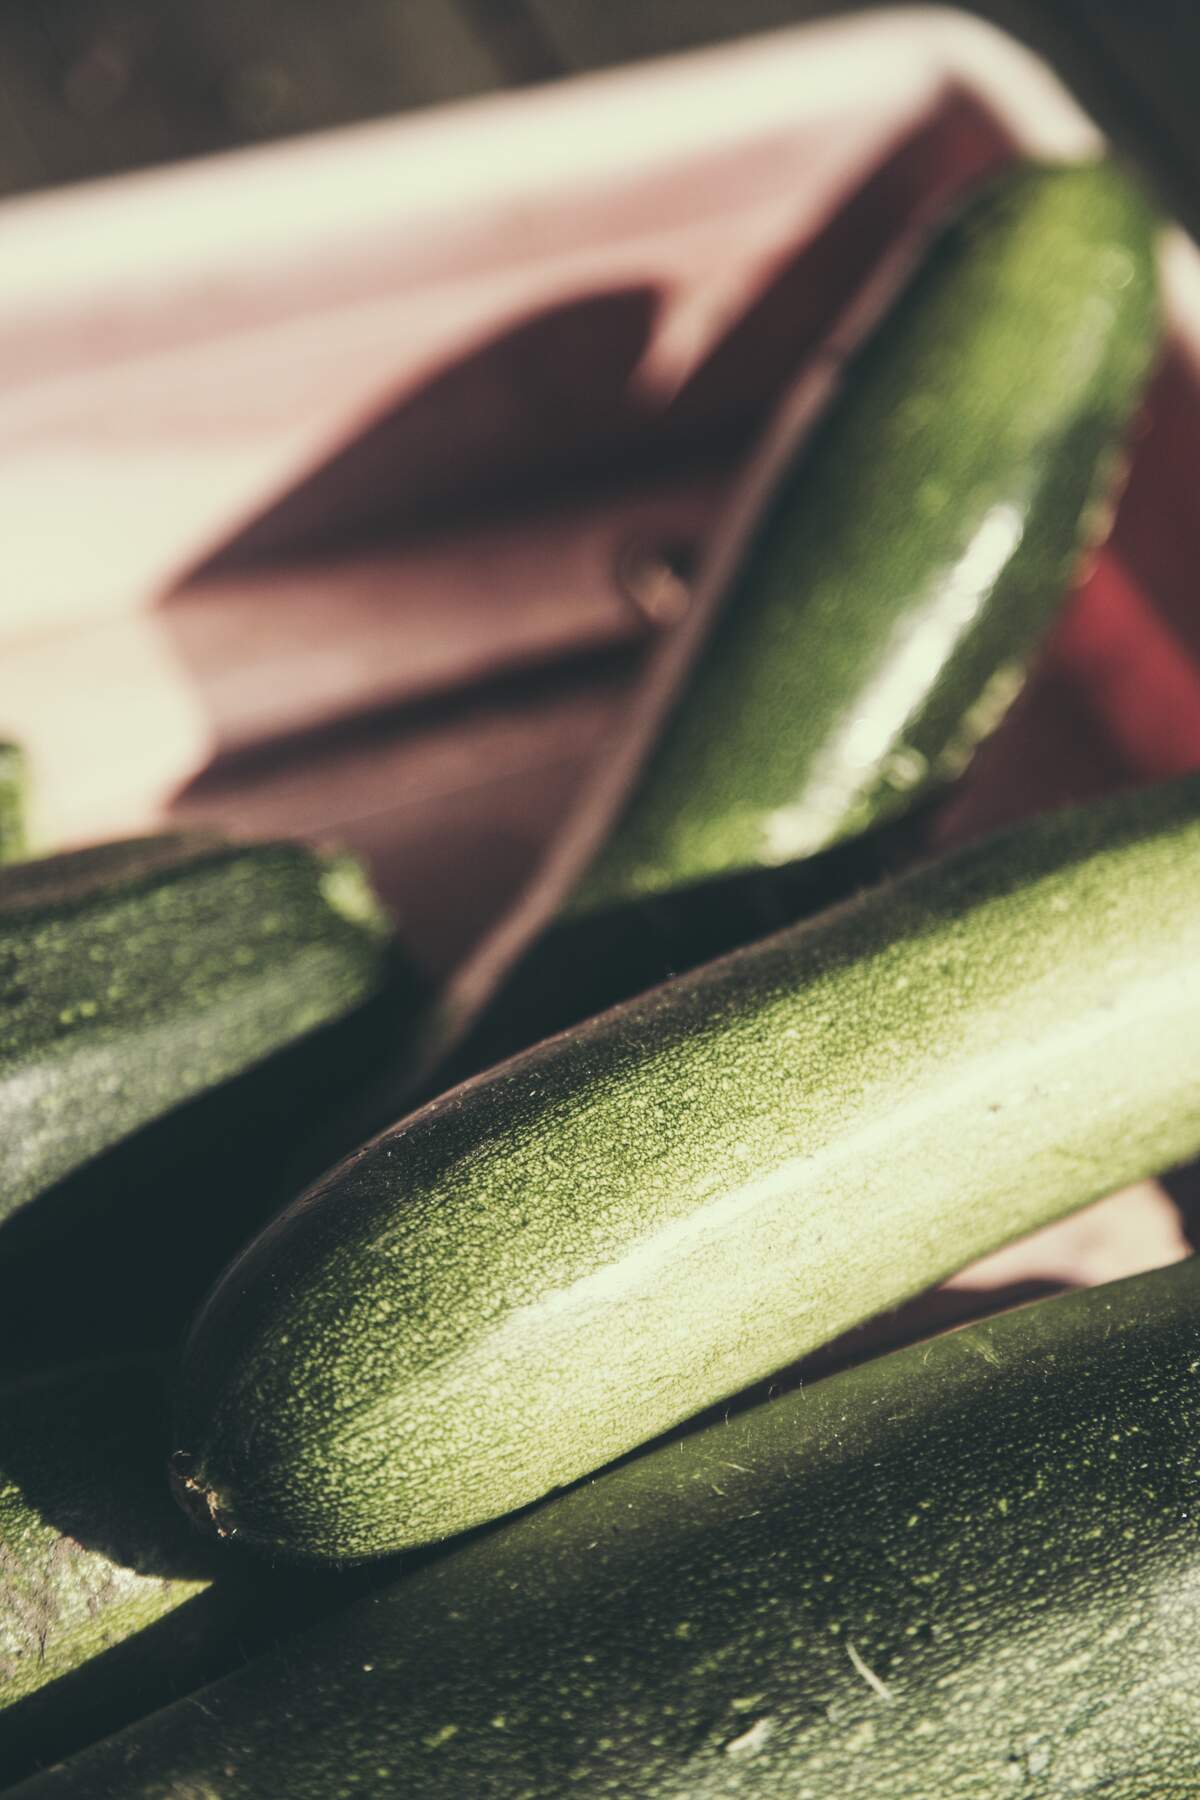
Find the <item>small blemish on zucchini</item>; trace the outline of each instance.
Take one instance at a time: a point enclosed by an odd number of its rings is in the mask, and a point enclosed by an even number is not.
[[[172,1490],[177,1501],[190,1520],[198,1529],[224,1538],[236,1535],[236,1528],[230,1520],[227,1507],[215,1489],[208,1486],[194,1471],[194,1460],[188,1452],[179,1451],[174,1453],[170,1461],[169,1473]]]

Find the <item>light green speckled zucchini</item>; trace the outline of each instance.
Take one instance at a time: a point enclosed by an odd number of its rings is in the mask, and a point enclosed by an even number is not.
[[[365,1558],[462,1531],[571,1481],[1025,1231],[1200,1148],[1200,776],[1027,823],[654,991],[459,1088],[377,1139],[291,1207],[233,1264],[201,1313],[186,1351],[176,1473],[181,1496],[203,1522],[271,1552],[307,1559]]]

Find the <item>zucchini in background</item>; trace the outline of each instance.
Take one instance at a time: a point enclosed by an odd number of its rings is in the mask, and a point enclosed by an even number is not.
[[[295,843],[233,845],[169,835],[81,850],[0,869],[0,1224],[34,1205],[45,1192],[141,1127],[356,1008],[384,985],[390,954],[389,928],[359,865],[348,857],[328,858]]]
[[[0,862],[16,860],[26,853],[26,798],[28,773],[24,754],[16,744],[0,741]]]
[[[1034,1305],[867,1363],[640,1456],[345,1611],[269,1657],[19,1789],[19,1800],[267,1800],[414,1794],[425,1800],[560,1800],[568,1793],[679,1800],[738,1795],[764,1800],[1008,1800],[1016,1794],[1174,1800],[1200,1795],[1200,1545],[1194,1515],[1200,1468],[1200,1265],[1195,1261]]]
[[[1139,188],[1111,162],[1056,169],[1022,166],[998,179],[948,227],[891,314],[858,356],[826,421],[785,467],[732,575],[716,625],[616,830],[582,882],[572,908],[587,912],[718,876],[807,856],[905,810],[923,789],[956,773],[1011,700],[1085,549],[1106,535],[1123,443],[1158,342],[1153,216]]]
[[[457,1533],[562,1486],[1039,1224],[1200,1149],[1200,908],[1200,776],[1029,822],[656,990],[457,1089],[368,1145],[282,1214],[233,1264],[201,1311],[185,1353],[175,1469],[178,1493],[201,1523],[273,1553],[312,1560],[366,1558]]]

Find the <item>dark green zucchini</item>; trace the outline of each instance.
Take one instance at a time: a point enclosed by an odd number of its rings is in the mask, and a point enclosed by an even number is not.
[[[182,1500],[218,1531],[295,1558],[354,1560],[444,1537],[511,1510],[565,1484],[1033,1227],[1200,1148],[1200,906],[1200,776],[1031,822],[660,988],[453,1091],[366,1147],[280,1216],[233,1264],[199,1315],[185,1354],[175,1474]]]
[[[919,792],[957,772],[1009,703],[1085,549],[1106,534],[1123,441],[1155,350],[1158,332],[1152,215],[1141,192],[1117,167],[1105,162],[1064,169],[1019,168],[998,180],[948,228],[890,316],[861,353],[824,426],[782,467],[773,495],[734,568],[716,625],[618,826],[580,886],[572,908],[586,912],[719,876],[809,855],[906,809]]]
[[[26,805],[27,771],[25,757],[19,747],[11,743],[0,742],[0,863],[18,859],[26,851]]]
[[[248,1668],[19,1789],[19,1800],[322,1800],[405,1794],[427,1800],[561,1800],[567,1795],[676,1800],[738,1795],[765,1800],[1079,1800],[1193,1800],[1200,1792],[1200,1547],[1194,1505],[1200,1474],[1200,1263],[1192,1262],[1024,1308],[863,1365],[665,1445],[462,1547]]]
[[[0,1222],[13,1219],[59,1182],[147,1124],[356,1008],[383,985],[390,955],[388,927],[357,863],[288,843],[235,845],[179,836],[138,840],[60,855],[0,869]]]

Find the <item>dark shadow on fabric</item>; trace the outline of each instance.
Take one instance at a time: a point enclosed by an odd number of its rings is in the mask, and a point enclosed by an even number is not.
[[[648,345],[659,296],[647,287],[632,288],[571,299],[524,320],[442,366],[425,381],[378,412],[362,431],[186,576],[185,581],[224,573],[281,557],[316,553],[402,534],[405,529],[506,497],[528,486],[559,485],[571,470],[592,464],[600,450],[638,435],[644,427],[644,401],[633,394],[629,378]]]
[[[553,669],[510,674],[464,692],[438,696],[401,710],[367,715],[251,755],[219,757],[174,798],[172,816],[190,826],[226,821],[241,835],[278,836],[295,832],[296,792],[305,793],[308,808],[333,812],[363,804],[364,790],[380,802],[336,825],[337,839],[367,860],[375,890],[396,920],[406,955],[432,983],[447,975],[523,889],[587,775],[588,759],[579,743],[578,710],[620,694],[636,677],[638,649],[560,662]],[[498,720],[516,754],[517,768],[493,767],[487,748]],[[449,749],[461,778],[448,788],[443,775]],[[380,769],[395,769],[394,787],[379,780]]]

